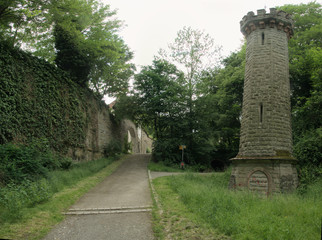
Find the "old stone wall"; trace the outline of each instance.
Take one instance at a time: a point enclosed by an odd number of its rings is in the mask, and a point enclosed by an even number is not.
[[[127,139],[127,140],[131,147],[131,151],[134,153],[146,153],[150,150],[151,152],[153,140],[150,138],[148,136],[145,132],[140,126],[136,126],[132,121],[125,119],[123,121],[122,119],[120,130],[121,134],[120,135],[122,139]]]
[[[106,104],[100,102],[92,96],[87,96],[86,101],[88,105],[88,109],[83,113],[87,115],[88,122],[84,146],[75,148],[70,148],[67,155],[73,159],[79,161],[89,161],[103,157],[104,149],[113,139],[121,142],[123,146],[126,140],[131,144],[131,153],[146,153],[148,149],[152,148],[152,141],[143,130],[135,125],[132,121],[125,119],[118,123],[112,120],[112,116],[110,115],[109,108]]]
[[[142,147],[149,140],[143,133],[139,135],[135,124],[126,120],[121,123],[114,122],[109,112],[109,107],[99,99],[95,95],[91,90],[80,86],[69,78],[68,74],[55,66],[30,54],[11,46],[4,42],[0,42],[0,90],[1,94],[0,105],[0,144],[12,143],[17,144],[45,144],[54,151],[62,155],[67,156],[79,161],[83,160],[87,161],[102,157],[104,148],[114,139],[124,143],[125,134],[129,131],[131,136],[130,140],[133,145],[133,153],[145,152],[147,147]]]

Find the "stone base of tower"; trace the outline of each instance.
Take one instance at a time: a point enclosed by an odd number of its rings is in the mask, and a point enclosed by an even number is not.
[[[241,158],[237,157],[232,160],[232,171],[229,184],[229,188],[234,189],[247,189],[251,191],[254,191],[269,195],[273,193],[289,193],[293,191],[297,188],[298,184],[298,176],[296,168],[296,160],[292,158],[290,159],[279,159],[263,157],[259,157],[255,158],[251,157],[243,157]]]

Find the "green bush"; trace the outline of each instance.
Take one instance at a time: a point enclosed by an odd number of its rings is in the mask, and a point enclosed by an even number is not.
[[[114,157],[118,154],[122,153],[122,145],[120,141],[113,139],[109,142],[109,143],[104,149],[104,156],[107,157]]]
[[[47,176],[48,172],[59,168],[66,169],[70,168],[72,163],[71,159],[61,157],[55,154],[49,149],[49,145],[47,141],[38,139],[32,142],[29,146],[23,145],[17,145],[9,143],[8,144],[0,145],[0,184],[5,185],[11,182],[20,183],[27,179],[28,180],[35,180]]]
[[[322,128],[318,128],[318,129],[305,132],[302,136],[297,138],[294,145],[294,154],[297,159],[299,163],[299,167],[300,189],[305,191],[306,186],[316,181],[320,177],[322,176]]]
[[[10,182],[21,182],[25,179],[34,179],[40,176],[45,176],[48,172],[48,170],[41,161],[43,160],[39,153],[32,148],[26,146],[20,145],[7,144],[3,145],[0,145],[0,170],[2,173],[2,180],[1,178],[2,183],[6,184]]]
[[[61,158],[60,163],[60,168],[64,170],[69,170],[67,169],[71,168],[73,162],[72,159],[65,157],[63,158]]]
[[[181,161],[181,151],[179,150],[180,140],[176,139],[172,139],[170,138],[168,139],[158,139],[153,142],[153,153],[152,155],[153,161],[157,162],[161,161],[162,162],[167,166],[171,166],[175,164],[179,164]]]
[[[321,166],[322,162],[322,128],[319,128],[319,129],[308,131],[298,138],[294,146],[294,154],[299,161],[300,166],[310,165],[315,166]]]

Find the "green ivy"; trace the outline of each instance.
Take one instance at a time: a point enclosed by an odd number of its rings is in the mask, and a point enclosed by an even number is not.
[[[0,42],[0,144],[5,144],[10,142],[27,144],[35,139],[45,138],[48,139],[50,147],[54,150],[65,154],[70,147],[82,147],[85,141],[87,122],[88,122],[87,113],[88,106],[85,99],[91,92],[87,89],[83,88],[71,81],[65,73],[47,62],[34,57],[30,54],[10,47],[4,42]]]

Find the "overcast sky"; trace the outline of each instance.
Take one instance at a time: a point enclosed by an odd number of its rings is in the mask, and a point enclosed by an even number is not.
[[[309,0],[103,0],[105,3],[110,5],[112,9],[117,9],[117,17],[125,22],[125,28],[119,33],[134,53],[134,58],[133,62],[138,65],[151,65],[154,56],[160,48],[166,49],[168,44],[174,41],[177,32],[185,26],[190,26],[194,29],[198,29],[203,30],[210,35],[214,39],[216,44],[223,47],[223,54],[227,55],[231,52],[239,49],[243,37],[240,32],[239,23],[242,18],[248,12],[266,8],[267,12],[272,7],[288,4],[298,4],[312,2]]]
[[[125,22],[125,26],[120,33],[126,43],[134,53],[134,57],[133,62],[138,66],[147,65],[151,65],[153,58],[158,52],[160,48],[167,49],[167,45],[173,42],[178,32],[185,26],[203,30],[211,36],[215,41],[216,45],[222,46],[223,50],[222,54],[226,57],[230,53],[239,49],[243,38],[239,25],[240,20],[250,11],[256,12],[257,10],[266,8],[267,12],[273,7],[288,4],[296,4],[312,2],[311,0],[102,0],[105,4],[109,4],[112,10],[117,9],[117,18]]]

